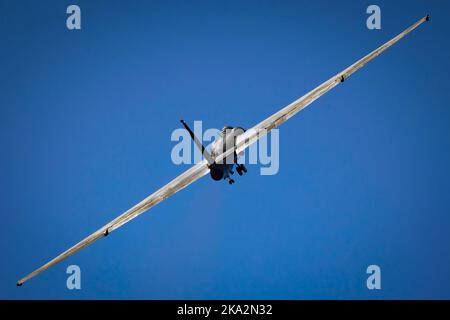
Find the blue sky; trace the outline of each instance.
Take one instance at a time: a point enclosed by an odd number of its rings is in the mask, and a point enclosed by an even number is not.
[[[19,1],[1,1],[0,100],[0,247],[2,255],[0,278],[0,298],[65,299],[248,299],[311,299],[450,298],[450,173],[449,46],[448,3],[443,1],[376,1],[382,11],[382,30],[366,29],[368,1],[79,1]],[[225,123],[249,128],[329,78],[430,12],[432,19],[331,92],[280,127],[280,170],[276,176],[261,176],[256,164],[232,186],[206,177],[95,244],[18,288],[15,281],[105,224],[189,167],[173,165],[170,156],[172,131],[180,126],[179,119],[202,120],[205,127],[221,128]],[[82,31],[66,30],[66,7],[75,2],[82,9]],[[366,268],[373,263],[382,267],[382,291],[369,291],[366,287]],[[82,291],[66,289],[66,267],[77,263],[82,270]]]

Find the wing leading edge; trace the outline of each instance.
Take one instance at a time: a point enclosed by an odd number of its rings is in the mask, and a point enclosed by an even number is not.
[[[115,230],[167,198],[194,182],[208,173],[209,169],[206,160],[201,161],[170,182],[146,198],[136,205],[125,212],[115,219],[87,237],[72,247],[50,261],[26,276],[17,282],[17,285],[20,286],[25,282],[65,259]]]
[[[222,157],[223,158],[228,157],[234,150],[238,154],[245,150],[250,145],[266,134],[271,130],[279,126],[320,97],[344,81],[354,73],[394,44],[411,32],[424,22],[430,19],[429,14],[419,20],[415,23],[392,39],[370,53],[347,68],[334,76],[311,91],[258,124],[241,135],[237,136],[235,149],[227,151]]]

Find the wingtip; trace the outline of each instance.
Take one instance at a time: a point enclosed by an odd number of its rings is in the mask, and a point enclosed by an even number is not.
[[[429,14],[427,14],[425,18],[426,21],[430,21],[430,17],[431,18]]]
[[[16,287],[17,286],[19,287],[23,285],[23,282],[20,282],[20,281],[16,283]]]

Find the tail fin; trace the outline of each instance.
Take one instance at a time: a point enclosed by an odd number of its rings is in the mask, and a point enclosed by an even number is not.
[[[196,146],[198,147],[201,152],[203,156],[207,161],[209,165],[211,165],[215,162],[214,161],[211,156],[211,155],[205,148],[200,141],[194,134],[193,132],[188,126],[184,120],[180,120],[180,121],[189,133]]]

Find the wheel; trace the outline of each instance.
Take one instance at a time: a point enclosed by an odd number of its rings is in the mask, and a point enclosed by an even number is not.
[[[234,180],[232,179],[230,179],[229,182],[230,185],[234,183]]]
[[[243,165],[241,165],[241,170],[245,173],[247,173],[247,170],[245,166]]]

